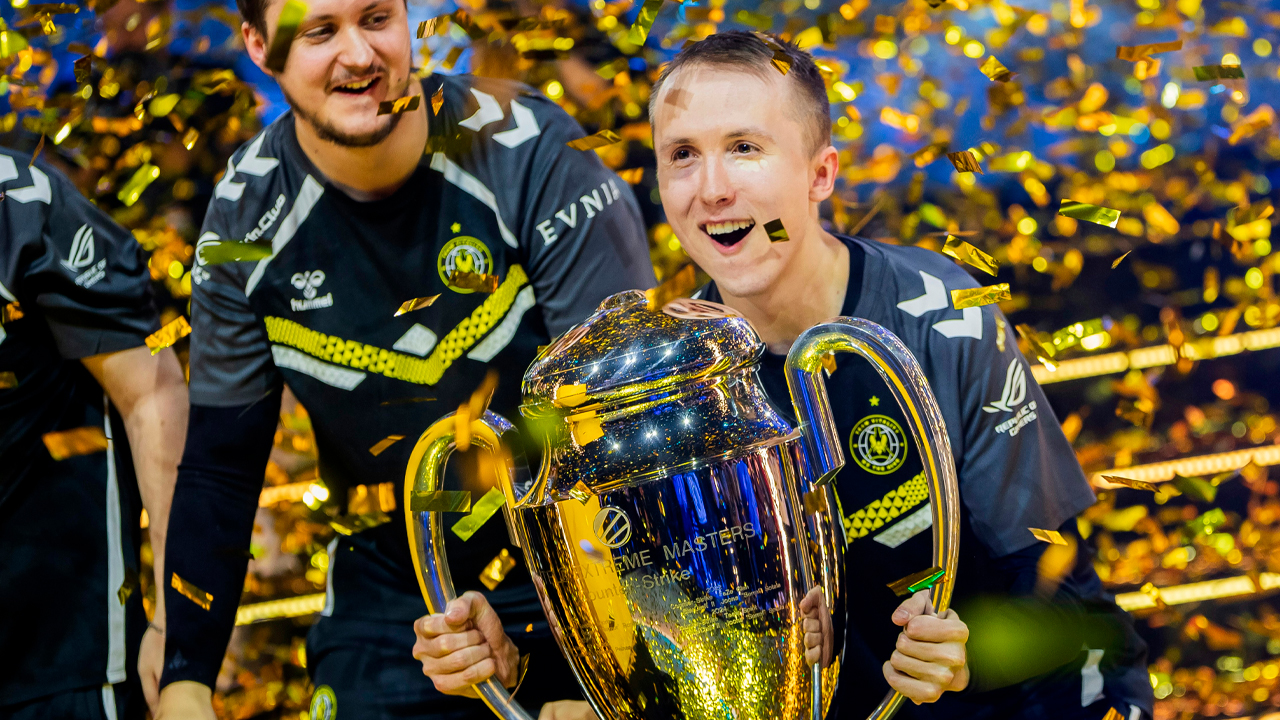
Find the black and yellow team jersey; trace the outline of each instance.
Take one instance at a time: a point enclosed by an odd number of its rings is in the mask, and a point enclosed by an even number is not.
[[[140,503],[123,424],[81,359],[138,347],[158,328],[145,257],[133,237],[85,198],[57,170],[22,153],[0,147],[0,559],[0,706],[0,717],[12,706],[59,693],[125,682],[136,660],[136,646],[145,625],[137,582]]]
[[[654,277],[638,206],[630,189],[591,152],[572,149],[565,144],[584,135],[580,127],[555,104],[522,84],[482,78],[433,76],[422,81],[425,98],[443,87],[443,106],[436,113],[426,101],[431,140],[419,166],[406,183],[385,199],[357,202],[322,177],[298,145],[292,113],[284,114],[233,156],[214,194],[197,249],[228,240],[270,244],[271,256],[255,261],[196,265],[193,280],[190,388],[194,419],[201,408],[241,408],[272,399],[283,380],[308,410],[315,433],[322,481],[341,499],[356,485],[402,484],[414,439],[434,421],[460,407],[493,368],[500,379],[489,409],[519,424],[520,380],[541,346],[591,313],[603,298],[622,290],[653,287]],[[340,539],[332,553],[326,619],[400,624],[411,635],[411,621],[426,613],[412,566],[400,507],[388,523]],[[239,585],[220,598],[208,559],[183,553],[185,527],[170,535],[172,571],[214,595],[209,613],[174,592],[166,679],[211,679],[213,656],[198,663],[192,654],[220,656],[223,649],[185,635],[184,624],[227,623],[238,601]],[[504,547],[517,557],[501,518],[494,518],[466,543],[447,532],[454,580],[460,590],[483,589],[478,574]],[[508,623],[544,623],[523,560],[489,598]],[[430,306],[395,316],[405,300],[439,296]],[[180,474],[174,513],[183,514],[184,476]],[[406,438],[376,453],[370,450],[393,435]],[[234,434],[219,441],[234,449],[240,441]],[[188,458],[203,440],[190,437]]]
[[[1019,350],[1013,328],[995,305],[955,310],[949,291],[978,285],[965,271],[938,253],[841,236],[850,254],[849,280],[841,315],[872,320],[895,334],[918,360],[940,407],[957,470],[961,502],[960,553],[953,604],[970,627],[969,658],[975,681],[965,694],[947,693],[935,704],[904,703],[898,716],[920,720],[949,717],[983,718],[1094,717],[1092,706],[1106,697],[1129,718],[1131,704],[1151,712],[1152,699],[1145,669],[1145,645],[1102,586],[1086,557],[1063,582],[1054,605],[1030,612],[1058,612],[1079,630],[1070,640],[1048,639],[1021,648],[1007,647],[1000,657],[986,649],[1000,630],[984,622],[986,602],[1012,609],[1035,589],[1037,559],[1043,547],[1029,528],[1060,529],[1095,500],[1072,449]],[[850,617],[838,696],[838,718],[866,718],[889,689],[880,668],[893,652],[900,629],[889,619],[901,600],[886,585],[932,565],[932,513],[920,455],[900,407],[872,364],[859,356],[841,353],[825,382],[846,462],[834,482],[846,543],[846,586]],[[793,414],[781,355],[765,352],[759,376],[775,406],[790,418]],[[721,302],[713,283],[694,296]]]

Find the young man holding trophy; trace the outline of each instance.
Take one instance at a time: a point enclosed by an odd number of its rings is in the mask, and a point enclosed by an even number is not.
[[[628,187],[593,154],[566,146],[584,131],[555,104],[521,84],[461,76],[419,78],[412,69],[411,33],[403,0],[311,0],[302,18],[286,0],[239,0],[249,56],[277,79],[292,109],[235,153],[214,194],[199,242],[193,272],[190,429],[175,493],[164,591],[169,611],[160,718],[212,717],[210,693],[223,659],[243,587],[250,537],[285,381],[308,410],[317,438],[320,477],[344,510],[349,489],[402,481],[414,436],[432,418],[466,403],[493,369],[500,374],[490,407],[515,418],[521,375],[542,345],[583,318],[607,295],[655,282],[639,210]],[[328,601],[307,640],[308,669],[317,688],[310,716],[316,720],[395,717],[479,718],[489,713],[479,702],[440,695],[420,673],[411,655],[411,624],[423,609],[399,506],[388,521],[372,527],[357,521],[330,546]],[[503,520],[496,516],[464,540],[451,534],[460,586],[488,594],[532,659],[520,697],[535,706],[581,697],[554,642],[523,564],[496,578],[486,567],[512,554]]]
[[[1104,718],[1111,710],[1131,720],[1152,715],[1143,642],[1103,588],[1074,529],[1074,516],[1094,502],[1093,494],[1045,398],[1021,356],[1011,327],[994,305],[953,310],[949,290],[978,286],[966,272],[939,254],[829,234],[819,222],[818,206],[832,194],[838,170],[825,87],[811,57],[793,46],[745,32],[717,34],[687,48],[668,65],[650,99],[659,185],[667,217],[686,251],[714,282],[694,296],[729,306],[750,322],[768,348],[760,364],[760,379],[781,412],[791,412],[783,357],[805,330],[834,316],[866,318],[896,334],[920,363],[941,409],[960,481],[960,554],[955,599],[968,625],[953,610],[936,617],[923,592],[901,603],[885,585],[931,565],[929,531],[933,523],[921,456],[892,393],[866,359],[840,354],[826,384],[847,465],[834,480],[846,544],[849,617],[837,703],[839,718],[867,718],[879,694],[867,684],[895,689],[920,705],[902,707],[902,718]],[[479,629],[462,628],[476,601],[463,599],[442,615],[426,616],[415,625],[423,669],[444,692],[457,692],[495,670],[505,679],[514,651],[495,618]],[[1066,569],[1049,570],[1033,529],[1059,532],[1078,551]],[[810,662],[822,655],[822,626],[815,619],[806,623]],[[783,75],[773,62],[777,57],[789,67]]]

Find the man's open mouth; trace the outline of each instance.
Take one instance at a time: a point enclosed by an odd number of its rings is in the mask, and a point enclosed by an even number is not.
[[[751,220],[738,220],[716,223],[707,223],[702,226],[703,231],[715,241],[723,246],[730,247],[736,244],[745,238],[755,226],[755,222]]]
[[[350,95],[359,95],[371,92],[377,86],[380,81],[379,75],[346,83],[334,87],[334,92],[337,92]]]

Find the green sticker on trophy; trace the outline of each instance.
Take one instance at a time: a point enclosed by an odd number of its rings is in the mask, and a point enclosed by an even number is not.
[[[946,571],[940,567],[935,566],[928,569],[910,575],[888,584],[889,588],[894,591],[896,595],[901,596],[911,595],[922,590],[930,589],[945,576]]]

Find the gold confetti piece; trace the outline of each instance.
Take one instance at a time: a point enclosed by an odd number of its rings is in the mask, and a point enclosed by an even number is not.
[[[1149,55],[1180,50],[1184,47],[1182,39],[1174,41],[1130,46],[1118,46],[1116,50],[1116,58],[1134,62],[1148,59]]]
[[[95,426],[88,426],[62,431],[43,434],[42,439],[52,458],[56,461],[64,460],[72,457],[105,451],[108,447],[108,441],[102,428]]]
[[[11,371],[0,371],[0,389],[9,389],[18,387],[19,384],[15,373]]]
[[[594,409],[565,418],[570,424],[571,434],[575,442],[580,446],[585,446],[604,436],[600,420],[597,418]]]
[[[397,317],[416,310],[431,306],[441,295],[435,295],[426,297],[416,298],[406,301],[402,304],[394,314],[393,317]]]
[[[810,515],[817,514],[826,509],[826,493],[820,490],[803,493],[803,502],[805,513]]]
[[[121,188],[117,195],[118,199],[126,206],[131,206],[137,201],[144,190],[159,177],[160,171],[158,167],[149,163],[144,163]]]
[[[905,577],[890,583],[886,585],[898,596],[910,595],[921,590],[931,588],[945,576],[945,570],[937,565],[928,569],[913,573]]]
[[[1102,475],[1101,478],[1110,483],[1120,485],[1134,489],[1153,492],[1158,492],[1157,486],[1152,483],[1119,476]]]
[[[787,75],[791,69],[791,61],[784,48],[770,36],[757,31],[754,34],[772,51],[773,55],[771,63],[783,76]]]
[[[1055,545],[1068,545],[1067,541],[1058,531],[1033,528],[1029,528],[1030,531],[1037,540]]]
[[[576,407],[583,404],[587,398],[587,386],[584,384],[568,384],[556,387],[553,402],[553,404],[559,407]]]
[[[0,309],[0,325],[7,324],[22,318],[24,314],[19,303],[15,301],[7,304]]]
[[[982,64],[979,69],[986,76],[992,81],[1003,83],[1010,81],[1017,73],[1010,70],[1005,66],[992,54]]]
[[[505,579],[508,573],[515,568],[517,561],[504,547],[498,555],[489,562],[480,574],[480,581],[491,591],[495,590]]]
[[[1123,715],[1117,710],[1113,707],[1109,707],[1105,716],[1101,720],[1125,720]]]
[[[993,276],[997,274],[999,264],[994,258],[971,244],[952,235],[947,235],[943,249],[943,253]]]
[[[182,578],[176,573],[171,573],[171,586],[181,594],[189,599],[206,611],[210,610],[212,600],[213,596],[186,580]]]
[[[179,315],[176,319],[167,324],[145,339],[146,346],[150,349],[153,356],[157,354],[163,349],[171,347],[180,339],[190,334],[192,329],[185,317]]]
[[[586,505],[593,496],[591,489],[583,481],[579,480],[568,492],[570,496],[581,504]]]
[[[789,241],[789,236],[780,219],[774,219],[765,224],[764,229],[771,242],[782,242]]]
[[[1243,69],[1237,65],[1211,65],[1207,66],[1197,66],[1193,68],[1196,81],[1206,81],[1222,79],[1240,79],[1244,78]]]
[[[396,114],[416,110],[419,108],[421,100],[421,94],[398,98],[393,101],[384,101],[379,103],[378,115]]]
[[[1263,104],[1246,116],[1238,120],[1232,127],[1232,131],[1228,138],[1228,144],[1235,145],[1241,141],[1273,126],[1276,119],[1274,109],[1267,104]]]
[[[441,15],[422,22],[418,25],[416,37],[420,39],[441,34],[447,29],[450,18],[450,15]]]
[[[506,502],[506,498],[502,491],[497,488],[491,488],[487,494],[477,503],[472,506],[471,513],[452,526],[452,531],[460,538],[465,541],[470,539]]]
[[[1005,320],[998,312],[995,317],[997,332],[996,337],[996,341],[998,352],[1003,353],[1006,347],[1006,332],[1007,324]]]
[[[838,368],[834,353],[827,353],[821,356],[820,361],[829,375],[834,373]]]
[[[1134,68],[1133,74],[1135,79],[1142,80],[1153,78],[1159,75],[1161,67],[1161,60],[1148,58],[1136,62]]]
[[[405,437],[401,435],[389,435],[370,448],[369,452],[376,457],[392,445]]]
[[[1116,269],[1121,263],[1132,251],[1132,250],[1126,252],[1120,256],[1112,263],[1111,268]]]
[[[390,521],[391,517],[384,512],[378,511],[373,513],[359,514],[349,514],[340,516],[329,522],[331,528],[336,532],[345,536],[350,536],[368,529],[377,527]]]
[[[979,164],[977,159],[971,151],[967,150],[957,152],[947,153],[947,157],[953,164],[958,172],[975,172],[979,174],[985,174]]]
[[[1058,214],[1073,219],[1086,221],[1105,226],[1115,228],[1119,220],[1121,211],[1100,206],[1064,199],[1061,203]]]
[[[650,311],[659,312],[672,300],[686,296],[697,287],[697,278],[696,269],[693,264],[689,263],[657,287],[646,290],[647,306]]]
[[[125,568],[125,577],[117,592],[117,597],[121,605],[125,605],[136,589],[140,586],[136,570],[132,568]]]
[[[455,448],[460,451],[465,451],[469,449],[471,444],[471,430],[470,425],[472,418],[470,411],[470,404],[464,402],[459,407],[455,415]]]
[[[629,184],[634,185],[639,184],[642,180],[644,172],[643,166],[638,168],[634,168],[617,171],[618,177]]]
[[[268,242],[214,241],[206,241],[198,244],[197,254],[201,263],[205,265],[215,265],[228,262],[249,261],[255,261],[267,258],[272,255],[272,245]]]
[[[992,304],[1011,299],[1009,283],[1000,283],[995,285],[975,288],[957,289],[951,291],[952,303],[955,310],[963,309],[971,307],[977,307]]]
[[[444,103],[443,92],[443,85],[431,96],[432,115],[438,115]]]
[[[663,4],[664,0],[645,0],[628,34],[628,42],[637,46],[643,46]]]
[[[410,510],[414,512],[470,512],[472,508],[472,494],[468,491],[446,491],[440,490],[428,495],[412,495]]]
[[[478,291],[490,294],[496,291],[500,283],[498,276],[489,274],[468,272],[455,269],[450,275],[448,284],[453,288],[474,291]]]
[[[459,9],[449,16],[452,22],[462,28],[473,41],[484,39],[488,36],[488,32],[483,28],[478,25],[467,11]]]
[[[1054,354],[1075,346],[1085,337],[1104,332],[1103,320],[1099,318],[1075,323],[1052,333],[1050,337],[1051,348],[1050,352]]]
[[[1172,483],[1182,493],[1204,503],[1213,503],[1216,497],[1217,487],[1208,481],[1197,477],[1187,477],[1175,474]]]
[[[622,138],[611,130],[602,130],[593,135],[569,141],[566,145],[571,148],[577,150],[591,150],[621,142]]]
[[[191,150],[196,143],[200,135],[199,131],[195,127],[191,127],[186,130],[181,142],[186,149]]]
[[[925,146],[910,155],[916,167],[922,168],[930,164],[943,154],[950,154],[946,152],[950,144],[946,142],[939,142]]]
[[[309,8],[307,4],[301,0],[286,0],[279,16],[275,36],[272,40],[265,64],[273,72],[280,73],[284,70],[293,41],[299,26],[306,15]]]
[[[498,384],[499,377],[497,370],[489,367],[482,382],[471,395],[468,402],[470,416],[476,418],[482,418],[489,406]]]

